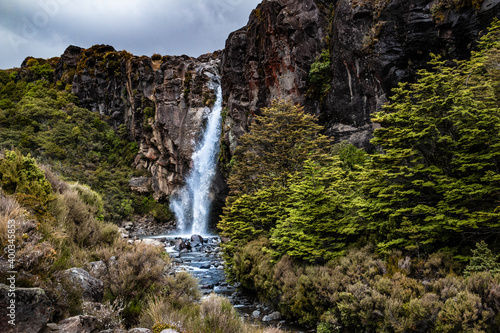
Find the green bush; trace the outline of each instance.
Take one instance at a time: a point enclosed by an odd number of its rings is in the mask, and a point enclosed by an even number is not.
[[[43,172],[38,166],[35,160],[31,157],[29,155],[25,157],[18,151],[5,151],[4,157],[0,159],[0,185],[7,194],[20,193],[26,194],[37,198],[43,203],[47,203],[51,197],[52,191],[50,183],[46,180]]]
[[[494,255],[488,247],[488,245],[483,241],[476,244],[476,249],[472,250],[472,256],[470,260],[469,264],[464,271],[464,276],[468,276],[475,272],[490,272],[493,274],[500,273],[500,255]]]

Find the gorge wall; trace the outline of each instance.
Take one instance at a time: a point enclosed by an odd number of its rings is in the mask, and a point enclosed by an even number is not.
[[[150,171],[152,179],[136,180],[134,188],[145,190],[150,186],[157,199],[166,198],[182,184],[190,168],[194,142],[202,129],[206,106],[213,105],[215,95],[208,83],[220,75],[222,83],[224,114],[223,141],[223,162],[227,163],[238,142],[262,107],[268,106],[273,99],[282,98],[301,104],[325,126],[325,132],[337,141],[346,140],[370,150],[369,140],[376,125],[371,122],[371,115],[389,100],[391,89],[401,82],[414,80],[418,69],[426,66],[432,52],[450,59],[468,57],[476,42],[494,18],[500,16],[500,0],[450,2],[442,0],[264,0],[250,15],[248,25],[228,35],[225,50],[195,58],[184,56],[170,56],[136,57],[124,51],[118,52],[109,46],[99,45],[86,50],[72,46],[59,58],[54,78],[78,96],[82,105],[106,116],[113,125],[139,143],[140,150],[134,166]],[[223,178],[219,172],[213,194],[219,198],[225,190]]]
[[[202,130],[210,106],[216,101],[212,83],[219,80],[219,62],[217,53],[204,55],[196,59],[186,56],[170,56],[136,57],[124,51],[117,52],[113,47],[105,45],[96,45],[89,49],[70,46],[60,58],[55,73],[55,80],[71,85],[71,92],[78,96],[81,105],[105,116],[121,133],[125,133],[139,144],[139,152],[134,163],[137,168],[149,171],[153,178],[133,179],[131,186],[140,191],[153,191],[156,200],[164,199],[181,186],[190,169],[191,159],[195,144]],[[223,180],[219,176],[214,191],[217,193],[224,190]]]
[[[474,7],[471,2],[461,1],[462,5],[453,7],[447,0],[265,0],[252,12],[248,25],[229,36],[222,57],[223,90],[229,113],[225,125],[225,139],[232,152],[236,146],[237,138],[248,130],[248,126],[261,107],[269,105],[271,100],[277,98],[287,98],[304,106],[308,112],[318,115],[321,123],[326,126],[326,134],[334,137],[336,141],[347,140],[361,147],[372,149],[369,143],[374,126],[369,118],[388,100],[391,89],[401,82],[414,80],[417,69],[425,67],[430,58],[430,53],[440,54],[449,59],[464,59],[469,55],[479,37],[495,17],[500,17],[500,0],[478,1],[479,7]],[[309,75],[311,67],[315,62],[324,68],[318,74],[320,81]],[[320,57],[323,50],[327,57]]]

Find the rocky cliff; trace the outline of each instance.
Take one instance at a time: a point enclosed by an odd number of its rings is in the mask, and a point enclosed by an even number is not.
[[[55,80],[71,84],[71,91],[76,95],[83,106],[107,117],[121,133],[128,135],[139,144],[139,153],[135,160],[136,168],[148,170],[151,174],[153,179],[136,179],[130,184],[142,191],[147,191],[150,185],[157,199],[165,198],[181,185],[190,168],[191,158],[196,140],[202,131],[207,110],[213,103],[215,98],[215,85],[219,84],[219,62],[217,53],[204,55],[196,59],[186,56],[170,56],[136,57],[124,51],[118,52],[111,46],[98,45],[88,49],[70,46],[60,58],[55,73]]]
[[[122,133],[126,133],[139,143],[140,150],[135,161],[135,166],[150,171],[152,179],[137,179],[131,183],[135,188],[145,192],[151,187],[157,199],[166,198],[181,185],[189,170],[195,140],[203,128],[205,110],[215,99],[213,87],[220,75],[225,108],[223,140],[224,156],[227,163],[241,136],[258,113],[274,99],[288,99],[305,106],[307,111],[318,116],[327,133],[337,141],[346,140],[371,150],[369,142],[374,127],[370,117],[389,99],[391,90],[400,82],[414,80],[418,69],[426,66],[432,52],[448,58],[467,58],[478,39],[494,17],[500,17],[500,0],[461,1],[429,0],[264,0],[251,14],[247,25],[229,35],[224,51],[193,58],[185,56],[170,56],[136,57],[124,51],[118,52],[110,46],[100,45],[87,49],[70,46],[59,60],[54,78],[77,95],[84,106],[102,114]],[[215,192],[222,193],[225,184],[219,175]]]
[[[225,139],[231,151],[236,147],[238,137],[246,131],[254,115],[274,98],[287,98],[305,106],[310,113],[317,114],[320,120],[326,127],[326,133],[338,140],[348,140],[361,147],[370,148],[369,140],[376,124],[372,124],[370,116],[388,100],[391,89],[401,82],[414,80],[416,71],[425,66],[430,59],[430,53],[441,54],[446,57],[462,59],[468,56],[478,38],[494,17],[500,17],[500,0],[468,1],[416,0],[265,0],[251,14],[248,25],[229,36],[222,58],[223,90],[228,109],[225,127]]]

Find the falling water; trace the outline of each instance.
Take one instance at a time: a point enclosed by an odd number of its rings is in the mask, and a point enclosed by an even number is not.
[[[216,172],[217,162],[217,158],[219,151],[219,142],[221,130],[222,88],[217,84],[216,93],[216,101],[209,114],[206,128],[202,138],[198,144],[192,158],[192,168],[184,186],[171,200],[170,207],[176,216],[179,233],[188,235],[197,234],[203,235],[207,233],[209,221],[209,215],[211,203],[210,190]]]

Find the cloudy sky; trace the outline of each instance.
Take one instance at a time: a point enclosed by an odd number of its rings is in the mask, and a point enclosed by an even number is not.
[[[223,48],[229,33],[245,25],[251,12],[262,0],[0,0],[0,68],[5,69],[20,66],[25,57],[30,56],[48,58],[61,55],[69,44],[87,48],[96,44],[108,44],[119,50],[126,50],[136,55],[151,55],[156,52],[165,55],[185,55],[196,56]]]

